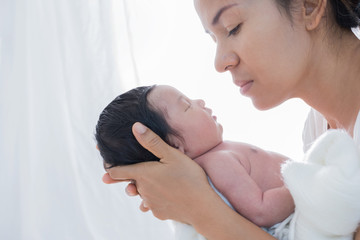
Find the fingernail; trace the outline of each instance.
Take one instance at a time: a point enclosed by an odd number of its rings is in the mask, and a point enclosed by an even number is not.
[[[146,127],[140,123],[135,123],[134,128],[135,131],[140,134],[144,134],[146,131]]]

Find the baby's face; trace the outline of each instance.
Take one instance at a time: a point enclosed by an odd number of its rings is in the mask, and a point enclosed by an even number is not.
[[[206,107],[204,100],[194,100],[190,99],[173,87],[164,85],[158,85],[150,93],[148,97],[149,103],[158,110],[164,113],[165,118],[170,127],[177,131],[182,136],[183,140],[173,136],[170,136],[170,142],[181,150],[191,158],[196,158],[222,142],[222,136],[223,130],[221,125],[216,121],[216,117],[212,115],[212,110]]]

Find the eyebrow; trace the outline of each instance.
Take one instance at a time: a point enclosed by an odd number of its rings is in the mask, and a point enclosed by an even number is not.
[[[225,6],[218,10],[218,11],[213,19],[212,24],[212,25],[216,25],[218,22],[222,13],[230,8],[236,6],[234,5],[238,5],[239,4],[236,3],[232,4]]]

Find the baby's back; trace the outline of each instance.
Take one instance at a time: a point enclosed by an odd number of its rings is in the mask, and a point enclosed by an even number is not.
[[[229,201],[236,211],[259,226],[265,227],[269,227],[287,218],[294,211],[294,204],[291,195],[284,185],[282,179],[280,171],[281,165],[286,159],[284,156],[271,152],[266,151],[248,144],[227,141],[220,144],[206,153],[195,159],[208,175],[217,190]]]
[[[207,172],[212,172],[210,178],[223,178],[226,173],[230,169],[219,169],[218,164],[214,164],[214,161],[231,161],[230,166],[233,165],[235,169],[239,164],[244,168],[246,173],[255,181],[262,191],[282,186],[283,184],[280,171],[281,165],[287,158],[285,156],[272,152],[266,151],[260,148],[245,143],[228,141],[225,141],[194,160]],[[211,171],[214,166],[218,167],[215,171]],[[229,167],[229,164],[224,165]]]

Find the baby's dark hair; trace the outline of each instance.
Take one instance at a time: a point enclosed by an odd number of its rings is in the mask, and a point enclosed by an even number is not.
[[[158,158],[139,144],[132,133],[132,125],[136,122],[140,122],[152,130],[161,138],[169,144],[168,136],[172,134],[177,135],[175,131],[168,125],[162,113],[150,105],[147,99],[148,95],[157,85],[145,86],[135,88],[120,95],[113,100],[101,113],[97,124],[95,136],[98,148],[103,159],[107,169],[116,166],[126,165],[148,161],[156,161],[160,159]]]

